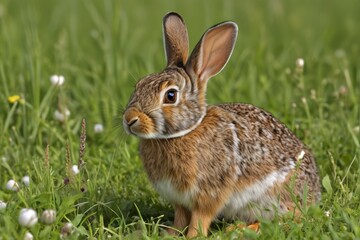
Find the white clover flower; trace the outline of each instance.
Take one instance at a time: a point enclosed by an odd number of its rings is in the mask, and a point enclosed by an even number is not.
[[[73,229],[73,225],[70,223],[65,223],[62,228],[61,230],[61,234],[60,237],[63,238],[68,236],[72,234]]]
[[[0,210],[2,210],[6,208],[7,207],[7,203],[1,200],[0,201]]]
[[[25,175],[22,179],[22,181],[25,186],[29,186],[30,184],[30,177],[26,175],[26,177]]]
[[[75,175],[79,174],[80,172],[79,167],[78,169],[78,165],[73,165],[71,169],[72,173]]]
[[[70,115],[71,114],[69,110],[67,109],[66,109],[62,112],[58,111],[60,110],[55,110],[54,115],[54,119],[60,122],[64,122]]]
[[[305,63],[304,60],[305,59],[299,58],[296,60],[296,67],[302,69],[303,68]]]
[[[17,191],[15,192],[19,191],[19,186],[17,182],[15,180],[11,179],[7,182],[6,187],[6,189],[13,191]]]
[[[99,124],[95,124],[94,127],[94,132],[97,133],[102,133],[104,130],[104,126],[102,124],[98,123]]]
[[[25,227],[29,227],[34,226],[38,221],[37,214],[34,209],[29,208],[25,208],[20,211],[20,212],[18,220],[20,225]]]
[[[303,149],[298,156],[297,158],[298,160],[302,160],[305,154],[305,152]]]
[[[47,209],[49,210],[46,210],[42,213],[41,218],[41,222],[42,222],[49,225],[55,222],[56,218],[56,211],[51,209]]]
[[[24,236],[24,240],[33,240],[34,239],[33,235],[29,232],[26,232]]]
[[[57,75],[52,75],[50,78],[50,80],[52,84],[52,85],[56,86],[60,86],[63,85],[63,84],[65,80],[64,76],[60,75],[59,76]]]
[[[324,214],[327,218],[328,217],[330,216],[330,211],[325,211]]]

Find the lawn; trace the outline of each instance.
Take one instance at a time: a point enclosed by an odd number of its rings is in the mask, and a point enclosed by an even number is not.
[[[188,26],[191,47],[193,47],[207,28],[223,20],[232,20],[239,25],[238,42],[226,68],[209,82],[207,95],[208,103],[243,102],[254,104],[272,113],[289,127],[314,153],[323,185],[321,202],[315,206],[301,206],[302,219],[294,219],[290,216],[269,221],[262,220],[260,233],[245,230],[225,231],[232,223],[219,220],[212,225],[210,239],[237,239],[243,235],[248,239],[360,239],[360,64],[360,2],[356,0],[284,1],[278,0],[228,1],[202,0],[165,1],[69,0],[1,0],[0,6],[0,239],[23,239],[29,232],[37,239],[137,239],[163,239],[163,229],[173,221],[172,206],[160,198],[149,183],[138,155],[138,139],[123,133],[121,115],[137,80],[150,73],[161,71],[165,66],[162,38],[162,17],[169,11],[180,12]],[[33,208],[40,221],[31,227],[31,222],[18,221],[22,208]],[[56,210],[56,218],[48,212],[42,213],[47,209]],[[304,60],[303,68],[295,63],[300,58]]]

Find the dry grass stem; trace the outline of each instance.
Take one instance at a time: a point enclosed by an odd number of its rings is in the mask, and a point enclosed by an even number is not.
[[[72,163],[71,165],[71,160],[70,147],[68,141],[66,144],[66,176],[67,176],[65,180],[64,181],[66,184],[69,180],[70,182],[71,175],[72,177],[71,171]]]
[[[80,170],[85,163],[83,159],[85,151],[86,141],[86,120],[84,119],[82,120],[81,129],[80,143],[79,152],[79,157],[78,166]]]

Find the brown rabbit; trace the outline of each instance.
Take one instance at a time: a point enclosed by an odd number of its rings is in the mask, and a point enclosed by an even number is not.
[[[188,38],[187,29],[181,17],[176,13],[168,13],[163,20],[164,41],[168,66],[162,72],[146,76],[137,83],[123,117],[123,125],[127,132],[141,138],[140,153],[146,171],[150,180],[161,196],[171,202],[175,208],[174,228],[181,230],[188,226],[187,236],[192,237],[200,233],[206,235],[211,222],[219,215],[232,219],[239,219],[249,223],[255,223],[259,217],[271,219],[276,212],[281,213],[295,210],[294,195],[302,202],[313,203],[320,199],[320,185],[314,158],[306,146],[288,129],[268,112],[248,104],[236,103],[207,106],[205,99],[206,87],[209,79],[221,71],[226,64],[233,50],[237,36],[237,25],[232,22],[224,22],[207,29],[188,59]],[[303,194],[306,187],[307,194]]]

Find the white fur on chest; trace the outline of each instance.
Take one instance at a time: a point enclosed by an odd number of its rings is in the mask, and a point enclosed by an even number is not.
[[[174,204],[178,204],[187,207],[188,209],[192,209],[194,200],[194,197],[198,190],[196,187],[183,191],[179,191],[170,180],[162,180],[155,183],[154,182],[154,186],[156,190],[160,195],[162,197],[167,200],[171,203]]]

